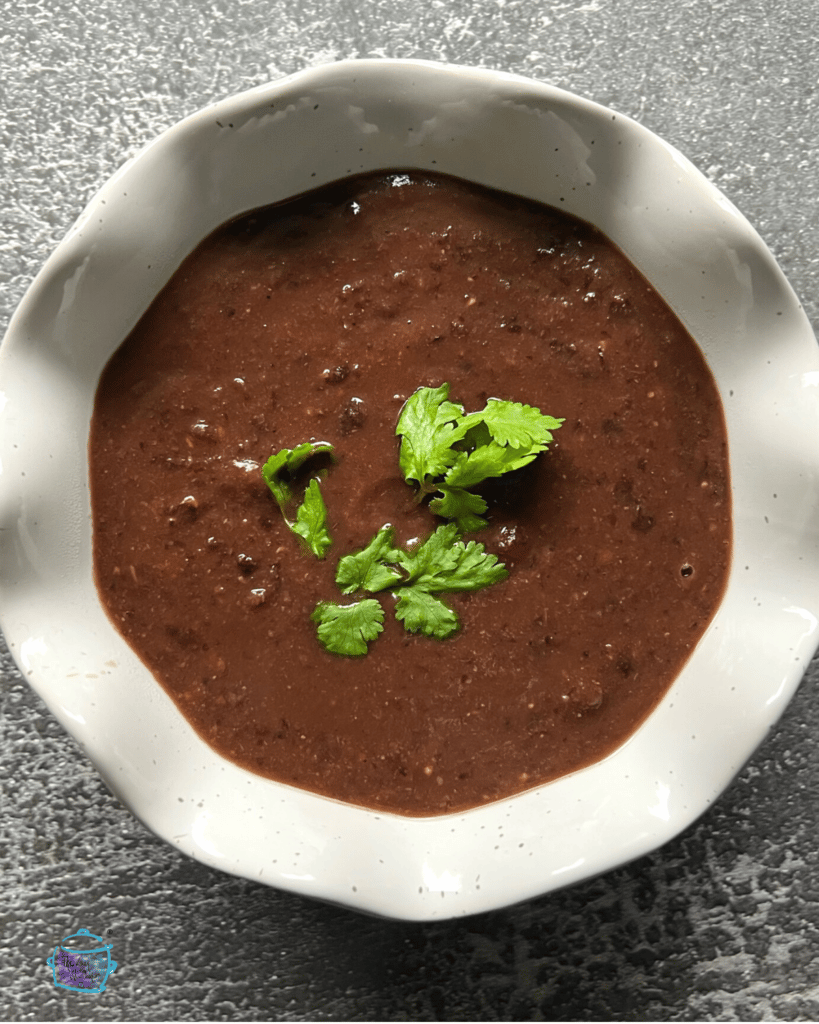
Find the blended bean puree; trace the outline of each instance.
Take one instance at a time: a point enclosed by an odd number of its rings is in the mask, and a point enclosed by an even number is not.
[[[653,288],[610,242],[590,226],[548,207],[445,177],[413,173],[352,178],[280,205],[251,212],[217,230],[187,258],[110,361],[99,385],[90,438],[95,569],[99,594],[112,620],[202,738],[226,758],[258,774],[355,804],[412,815],[435,814],[477,806],[554,779],[605,757],[633,733],[668,690],[717,608],[727,579],[731,539],[726,433],[717,389],[696,345]],[[474,536],[509,569],[509,579],[477,592],[446,597],[463,624],[455,638],[441,641],[407,633],[387,605],[384,632],[361,658],[345,658],[323,650],[310,615],[318,602],[341,600],[334,578],[338,558],[365,546],[383,524],[393,523],[399,544],[427,535],[440,523],[400,476],[395,426],[403,404],[417,388],[445,383],[467,411],[482,409],[490,396],[525,403],[565,420],[549,450],[528,467],[484,486],[490,526]],[[313,439],[332,443],[338,457],[321,481],[334,544],[323,562],[306,553],[286,524],[259,470],[272,452]]]

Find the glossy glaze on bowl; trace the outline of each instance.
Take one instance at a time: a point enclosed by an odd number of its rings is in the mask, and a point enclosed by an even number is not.
[[[819,590],[819,349],[799,304],[761,240],[727,200],[677,152],[624,116],[553,88],[499,73],[415,62],[361,61],[324,65],[209,107],[162,135],[106,183],[41,272],[13,320],[0,353],[1,461],[0,616],[12,652],[31,684],[91,757],[110,786],[152,830],[190,855],[228,872],[380,914],[406,918],[443,918],[502,906],[599,873],[655,848],[685,828],[724,789],[782,712],[816,647]],[[244,210],[286,198],[348,174],[398,166],[440,171],[544,201],[592,222],[614,240],[661,292],[701,346],[721,390],[729,432],[735,536],[731,577],[723,604],[694,655],[660,706],[631,740],[602,763],[537,790],[466,813],[423,820],[373,813],[258,778],[219,758],[196,736],[108,621],[97,599],[92,577],[86,443],[96,383],[102,367],[184,256],[215,226]]]

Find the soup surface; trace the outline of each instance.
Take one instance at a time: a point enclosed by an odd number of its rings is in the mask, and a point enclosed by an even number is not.
[[[188,257],[111,360],[99,385],[90,438],[95,570],[100,596],[112,620],[201,736],[222,755],[256,773],[352,803],[408,814],[439,814],[503,798],[597,761],[622,743],[656,706],[702,635],[722,596],[730,558],[730,504],[725,427],[716,387],[695,343],[654,290],[611,243],[589,226],[550,208],[452,179],[412,173],[353,178],[287,203],[253,212],[217,230]],[[485,486],[489,526],[474,536],[509,569],[508,579],[478,592],[446,597],[462,623],[457,636],[441,641],[407,633],[388,608],[383,633],[362,657],[346,658],[323,650],[310,617],[318,602],[341,599],[334,580],[338,558],[362,547],[388,522],[402,545],[428,534],[440,523],[401,477],[395,428],[402,406],[417,388],[445,383],[468,411],[482,409],[490,396],[525,403],[565,420],[552,445],[529,466]],[[338,458],[320,482],[334,543],[323,561],[305,552],[286,524],[259,470],[273,452],[312,440],[330,442]]]

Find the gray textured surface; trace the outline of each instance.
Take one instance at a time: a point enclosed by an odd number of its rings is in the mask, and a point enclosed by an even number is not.
[[[777,730],[721,801],[696,825],[665,849],[601,879],[515,908],[450,924],[406,925],[372,920],[232,879],[185,860],[148,834],[105,790],[92,768],[22,681],[2,649],[2,755],[0,1019],[44,1020],[810,1020],[819,1017],[819,742],[818,660]],[[635,117],[682,149],[758,227],[802,299],[815,329],[819,326],[819,68],[816,6],[807,0],[608,0],[429,2],[416,6],[400,0],[218,0],[196,3],[185,0],[3,0],[0,28],[1,330],[33,276],[97,187],[148,138],[206,102],[312,64],[347,57],[406,56],[475,64],[523,73],[577,91]],[[80,926],[109,934],[120,966],[102,996],[82,996],[54,989],[44,962],[55,941]]]

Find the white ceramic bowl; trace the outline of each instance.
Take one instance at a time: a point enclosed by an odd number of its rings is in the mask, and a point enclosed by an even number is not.
[[[727,785],[781,714],[816,647],[819,598],[819,353],[806,316],[764,244],[734,207],[679,153],[624,116],[551,87],[495,72],[406,61],[359,61],[318,67],[216,104],[181,122],[144,149],[101,189],[41,272],[15,315],[1,350],[0,617],[13,654],[31,684],[87,752],[111,788],[154,832],[191,856],[224,871],[382,915],[412,919],[444,918],[499,907],[587,878],[656,848],[692,823]],[[550,203],[596,224],[629,256],[671,304],[703,349],[723,396],[729,436],[735,539],[729,586],[716,618],[666,698],[629,742],[601,763],[538,789],[467,813],[423,819],[371,812],[267,781],[224,761],[199,739],[104,615],[93,584],[86,447],[96,383],[103,366],[185,255],[218,224],[249,208],[273,202],[360,170],[411,167],[445,172]]]

